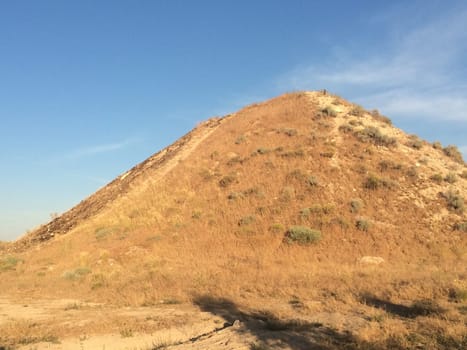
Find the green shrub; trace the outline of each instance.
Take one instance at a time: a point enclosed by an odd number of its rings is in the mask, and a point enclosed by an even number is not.
[[[455,161],[459,163],[464,164],[464,161],[461,153],[456,146],[452,145],[450,145],[442,149],[445,155],[446,155]]]
[[[451,184],[455,183],[457,180],[456,174],[452,173],[448,173],[444,179],[444,181],[445,181]]]
[[[394,146],[397,144],[397,140],[393,137],[390,137],[381,133],[381,131],[376,127],[370,126],[363,128],[365,129],[356,132],[355,134],[358,139],[363,142],[371,142],[377,145],[384,146]]]
[[[321,239],[321,232],[318,230],[314,230],[308,227],[304,226],[292,226],[287,230],[286,235],[286,240],[289,244],[295,242],[301,244],[309,244],[317,242]]]
[[[370,222],[366,219],[362,218],[358,218],[356,221],[356,228],[361,231],[363,231],[365,232],[369,230],[370,226]]]
[[[448,209],[457,213],[463,213],[464,209],[464,200],[462,196],[461,196],[457,193],[451,190],[449,190],[443,194],[445,199],[446,200]]]

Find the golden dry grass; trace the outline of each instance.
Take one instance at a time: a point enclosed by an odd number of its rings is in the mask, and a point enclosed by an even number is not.
[[[15,297],[32,296],[56,298],[71,297],[115,305],[144,306],[166,303],[189,302],[200,295],[226,298],[250,309],[264,308],[284,317],[293,317],[298,311],[288,303],[297,299],[304,307],[299,313],[303,316],[319,312],[339,312],[345,316],[360,312],[369,316],[369,323],[353,332],[364,341],[388,341],[392,339],[408,347],[420,342],[435,347],[445,341],[434,336],[442,335],[459,342],[466,336],[464,330],[466,301],[464,297],[454,298],[452,294],[465,295],[467,288],[467,238],[464,232],[453,229],[455,224],[466,219],[465,212],[450,211],[440,193],[452,189],[465,198],[467,191],[467,179],[460,177],[455,183],[435,182],[429,177],[436,173],[463,173],[465,166],[448,158],[442,151],[425,145],[420,150],[406,145],[408,138],[403,132],[361,110],[355,116],[353,105],[333,95],[316,93],[296,93],[282,96],[264,103],[250,106],[224,119],[196,147],[181,154],[163,176],[157,176],[157,169],[151,169],[120,196],[67,233],[20,253],[4,252],[3,257],[12,255],[19,260],[14,267],[0,271],[2,279],[0,295]],[[415,321],[361,301],[365,294],[386,302],[406,306],[421,300],[430,300],[447,310],[441,315],[418,316]],[[287,243],[284,239],[285,232],[291,225],[304,225],[322,232],[320,243],[305,246]],[[382,134],[396,138],[397,144],[386,147],[368,140],[362,141],[357,133],[367,127],[378,127]],[[381,256],[385,262],[377,267],[358,263],[363,256]],[[357,220],[365,220],[369,225],[367,231],[356,226]],[[381,186],[367,186],[370,176]],[[360,208],[356,209],[350,204],[358,200]]]

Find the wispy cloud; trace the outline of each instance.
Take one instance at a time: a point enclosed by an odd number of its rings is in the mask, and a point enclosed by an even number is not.
[[[102,154],[124,149],[130,146],[139,140],[134,138],[130,138],[117,142],[88,146],[76,149],[69,152],[64,155],[63,158],[68,159],[75,159],[80,158]]]
[[[433,120],[448,120],[467,121],[467,70],[465,64],[467,57],[467,32],[464,27],[467,22],[467,7],[463,5],[463,9],[440,14],[437,18],[419,22],[419,26],[408,29],[404,32],[399,29],[392,31],[391,26],[410,28],[408,22],[394,18],[387,18],[384,24],[389,26],[388,31],[394,33],[388,46],[383,49],[381,47],[367,48],[369,52],[366,57],[349,58],[345,47],[337,49],[341,55],[344,51],[345,60],[335,56],[332,65],[320,64],[305,65],[290,72],[280,78],[278,83],[282,89],[308,89],[325,88],[335,91],[369,107],[378,107],[386,114],[417,118],[429,118]]]

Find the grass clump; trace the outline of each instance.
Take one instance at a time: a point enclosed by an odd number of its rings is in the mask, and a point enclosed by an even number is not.
[[[454,230],[456,230],[460,231],[465,232],[467,233],[467,221],[462,221],[464,222],[459,222],[454,225]]]
[[[435,174],[431,176],[430,177],[431,180],[439,184],[443,181],[443,176],[441,174],[437,173],[438,174]]]
[[[361,199],[357,198],[353,199],[352,199],[350,203],[350,211],[353,213],[358,213],[363,206],[363,203]]]
[[[455,161],[461,164],[464,164],[464,161],[461,153],[457,147],[453,145],[446,146],[448,147],[443,148],[443,153]]]
[[[6,271],[15,270],[16,266],[21,260],[13,256],[5,256],[7,257],[0,258],[0,272]]]
[[[321,232],[318,230],[314,230],[306,226],[292,226],[287,230],[286,235],[286,240],[288,243],[309,244],[318,242],[321,238]]]
[[[453,191],[454,190],[450,190],[446,192],[443,195],[447,203],[447,205],[448,209],[457,213],[462,214],[464,211],[464,200],[462,196],[458,193]]]
[[[323,108],[322,108],[320,112],[324,115],[330,117],[335,117],[337,116],[337,112],[335,108],[331,106],[327,106]]]
[[[69,270],[65,271],[62,275],[62,278],[73,281],[76,280],[78,280],[90,273],[91,273],[91,269],[90,269],[86,267],[80,267],[73,270]]]
[[[442,150],[443,148],[442,144],[438,141],[434,141],[436,142],[433,142],[432,147],[435,149]]]
[[[393,189],[397,187],[397,183],[394,181],[389,179],[381,178],[380,178],[375,175],[372,174],[368,176],[363,185],[365,189],[375,190],[383,188],[389,189]]]
[[[413,148],[417,150],[421,149],[423,145],[423,141],[420,139],[415,135],[411,135],[410,134],[409,139],[406,144],[409,147]]]
[[[375,109],[370,112],[371,115],[374,119],[384,123],[388,125],[392,125],[392,123],[391,119],[381,114],[380,113],[377,109]]]
[[[358,218],[356,221],[356,225],[355,225],[358,230],[366,232],[368,231],[370,227],[370,223],[367,219],[363,218]]]
[[[363,142],[371,142],[377,145],[382,146],[386,146],[388,147],[397,145],[397,141],[394,137],[390,137],[382,133],[378,128],[373,126],[369,126],[364,128],[364,129],[356,132],[355,134],[358,139]]]
[[[255,222],[255,217],[250,215],[251,216],[246,216],[242,218],[238,221],[238,226],[244,226],[249,225]]]
[[[456,174],[452,173],[449,173],[445,176],[444,181],[445,181],[451,184],[455,183],[457,181],[457,177]]]
[[[459,173],[459,177],[464,178],[462,179],[467,179],[467,170],[464,170],[460,175]]]
[[[236,176],[232,174],[222,177],[219,181],[219,186],[225,188],[229,186],[236,180]]]

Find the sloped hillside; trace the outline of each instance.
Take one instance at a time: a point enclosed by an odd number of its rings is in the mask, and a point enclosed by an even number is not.
[[[456,148],[429,143],[394,127],[389,119],[374,111],[370,112],[324,91],[287,94],[262,103],[249,106],[234,114],[206,122],[171,146],[124,174],[65,214],[12,244],[2,259],[10,264],[0,272],[5,283],[1,290],[3,294],[85,298],[96,301],[126,305],[155,305],[162,302],[183,302],[204,295],[227,297],[248,306],[274,307],[285,314],[293,300],[307,310],[329,310],[338,303],[342,312],[356,307],[367,294],[401,303],[422,299],[439,299],[446,304],[453,294],[467,291],[467,219],[464,201],[467,196],[467,168]]]

